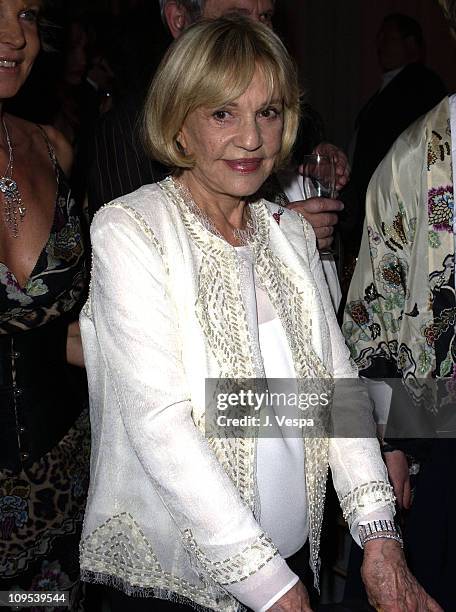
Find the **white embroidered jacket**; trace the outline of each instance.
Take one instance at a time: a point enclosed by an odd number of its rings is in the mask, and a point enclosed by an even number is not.
[[[188,206],[171,178],[159,184],[148,185],[102,208],[92,224],[93,265],[90,294],[80,319],[90,392],[92,433],[91,480],[81,545],[81,568],[84,579],[117,584],[130,593],[135,592],[168,598],[186,597],[197,605],[221,611],[234,611],[242,608],[229,589],[277,559],[278,551],[256,521],[255,439],[207,439],[204,434],[204,378],[260,378],[263,374],[253,358],[255,352],[242,301],[235,248],[208,231]],[[291,350],[297,377],[357,377],[357,373],[340,333],[322,272],[312,228],[295,213],[285,210],[279,227],[272,214],[279,208],[262,200],[250,205],[257,229],[253,244],[255,271],[282,322]],[[364,515],[394,502],[376,439],[309,439],[304,440],[312,568],[318,573],[318,553],[328,461],[345,516],[350,525]]]

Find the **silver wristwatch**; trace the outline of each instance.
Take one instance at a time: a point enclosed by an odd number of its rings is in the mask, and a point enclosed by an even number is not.
[[[376,539],[391,539],[397,541],[403,549],[403,539],[400,530],[392,520],[376,520],[360,525],[359,529],[360,545],[364,548],[365,542]]]

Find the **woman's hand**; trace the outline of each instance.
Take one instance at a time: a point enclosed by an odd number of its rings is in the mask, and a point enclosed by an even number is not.
[[[307,591],[304,585],[301,581],[299,581],[276,602],[268,609],[268,612],[312,612]]]
[[[361,572],[370,604],[382,612],[443,612],[442,608],[425,592],[408,569],[401,546],[396,541],[385,539],[379,539],[365,542],[364,557]]]
[[[389,478],[394,490],[398,505],[402,509],[409,509],[411,505],[411,491],[408,462],[405,454],[399,450],[384,453],[384,459],[387,467]]]
[[[67,360],[69,364],[81,367],[84,367],[84,359],[82,346],[82,342],[80,332],[79,321],[75,321],[70,323],[68,327],[66,352]]]

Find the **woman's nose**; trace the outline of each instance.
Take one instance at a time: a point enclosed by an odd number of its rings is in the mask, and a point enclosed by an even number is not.
[[[22,26],[16,17],[4,15],[0,19],[0,44],[6,45],[19,50],[25,46],[26,41]]]
[[[241,124],[236,144],[242,148],[249,151],[256,151],[262,144],[262,136],[260,127],[254,117],[245,121]]]

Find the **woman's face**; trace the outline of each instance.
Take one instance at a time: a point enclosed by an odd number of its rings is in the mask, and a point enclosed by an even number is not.
[[[247,90],[233,102],[217,108],[201,107],[189,114],[178,136],[178,140],[187,153],[193,155],[195,160],[195,167],[188,171],[192,180],[196,180],[200,187],[213,196],[227,196],[238,199],[255,193],[272,171],[277,157],[281,149],[283,126],[283,101],[276,95],[269,99],[266,83],[261,71],[257,69]]]
[[[38,31],[38,18],[40,7],[40,2],[36,0],[0,0],[0,100],[10,98],[16,94],[27,78],[40,47]]]

